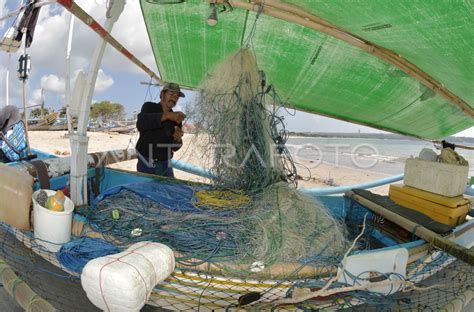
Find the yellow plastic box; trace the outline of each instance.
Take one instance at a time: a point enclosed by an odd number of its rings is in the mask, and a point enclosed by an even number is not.
[[[471,208],[470,202],[461,196],[455,197],[447,197],[399,184],[391,184],[389,191],[389,196],[391,200],[404,207],[418,211],[441,223],[454,226],[463,223],[467,214]]]

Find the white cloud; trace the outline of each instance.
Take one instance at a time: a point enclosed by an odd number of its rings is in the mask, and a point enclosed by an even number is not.
[[[63,10],[59,15],[57,5],[49,5],[42,8],[39,17],[35,32],[34,40],[30,50],[34,66],[33,70],[40,69],[46,69],[64,76],[66,64],[65,60],[70,13]],[[113,29],[112,34],[121,44],[146,65],[156,72],[156,65],[141,12],[139,1],[127,1],[124,11]],[[89,62],[99,38],[97,34],[79,20],[75,19],[72,45],[71,62],[71,67],[73,71],[78,68],[88,69]],[[102,64],[112,72],[139,73],[144,72],[111,46],[107,46]],[[103,26],[105,20],[105,0],[94,1],[82,0],[76,2]],[[51,62],[52,57],[55,61]]]
[[[41,78],[41,87],[48,91],[50,91],[58,93],[63,93],[65,90],[65,81],[57,76],[52,74],[48,75]]]
[[[9,100],[10,105],[22,106],[22,82],[17,79],[16,68],[16,60],[12,58],[9,63],[8,58],[4,58],[8,60],[0,65],[0,107],[2,107],[6,102],[5,98],[7,93],[6,87],[7,67],[9,68],[8,90]],[[27,81],[27,91],[29,87],[29,83]]]
[[[99,92],[104,91],[111,87],[113,85],[114,81],[112,78],[112,77],[106,75],[102,69],[100,69],[98,73],[97,79],[95,87],[95,91]]]
[[[65,59],[69,26],[70,13],[62,9],[60,5],[54,4],[42,7],[38,19],[32,44],[28,52],[32,59],[32,65],[31,80],[41,79],[40,77],[46,75],[65,76],[66,64]],[[125,9],[115,26],[112,33],[125,47],[152,69],[156,70],[153,54],[148,40],[147,33],[141,13],[139,1],[127,1]],[[71,58],[71,72],[81,69],[87,70],[95,47],[100,38],[88,27],[79,20],[75,18]],[[136,73],[143,72],[122,55],[108,45],[103,60],[103,65],[111,74],[117,72]],[[102,26],[105,21],[106,0],[100,0],[92,1],[88,0],[78,0],[77,2],[83,9],[94,17]],[[5,13],[5,0],[0,0],[0,7]],[[18,52],[11,57],[16,60],[21,52]],[[12,23],[13,19],[8,19],[8,23]],[[99,85],[104,88],[103,82]]]
[[[41,100],[41,88],[45,88],[45,101],[48,108],[53,107],[57,108],[64,105],[64,88],[66,72],[66,51],[69,27],[70,13],[57,4],[42,6],[38,19],[32,44],[28,51],[32,61],[31,77],[27,82],[27,100],[30,105],[40,104]],[[134,55],[157,73],[154,59],[141,12],[139,1],[135,0],[128,0],[124,11],[115,25],[112,33],[120,43]],[[101,70],[98,75],[94,97],[100,97],[100,93],[107,97],[111,97],[107,93],[113,90],[114,84],[124,76],[144,72],[109,45],[105,51]],[[81,70],[88,71],[94,50],[99,40],[98,35],[79,20],[75,18],[71,57],[71,87],[74,88],[74,83],[77,76],[77,72]],[[10,72],[9,85],[9,104],[15,105],[19,107],[23,107],[22,84],[16,77],[16,70],[17,62],[21,51],[9,56],[4,53],[0,53],[0,108],[4,105],[6,92],[5,87],[5,75],[7,66]],[[104,25],[107,0],[76,0],[77,4],[92,16],[99,24]],[[0,0],[0,8],[5,14],[18,7],[20,0]],[[6,30],[6,26],[13,24],[14,16],[6,21],[3,26],[0,23],[0,37]]]
[[[36,89],[32,91],[34,92],[30,92],[31,96],[31,97],[28,102],[29,106],[36,105],[41,103],[41,89]]]
[[[32,75],[45,71],[57,73],[61,76],[65,75],[66,63],[66,52],[70,19],[70,13],[57,4],[42,6],[35,30],[33,42],[28,52],[32,58]],[[71,59],[71,67],[73,72],[76,68],[86,69],[99,37],[90,29],[79,20],[75,18],[73,35]],[[104,16],[104,18],[97,20],[102,24],[105,18],[105,5],[98,3],[104,1],[84,1],[77,1],[81,7],[95,15]]]
[[[142,15],[139,1],[127,1],[125,8],[122,14],[112,30],[112,35],[128,50],[143,63],[158,74],[155,61]],[[141,69],[121,54],[111,47],[109,46],[106,52],[106,56],[104,59],[104,64],[110,67],[112,66],[114,70],[131,73],[143,73],[142,69]]]
[[[469,128],[454,135],[454,136],[467,137],[474,137],[474,127],[470,127],[472,128]]]
[[[65,46],[67,30],[67,26],[64,14],[54,16],[51,10],[51,5],[49,5],[41,8],[41,9],[35,31],[32,44],[28,52],[31,56],[32,64],[32,75],[36,75],[39,72],[45,70],[49,72],[64,72],[65,64]]]

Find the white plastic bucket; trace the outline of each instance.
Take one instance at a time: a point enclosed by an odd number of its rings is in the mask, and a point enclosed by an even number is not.
[[[58,212],[49,210],[37,203],[36,198],[40,191],[37,191],[32,194],[34,218],[33,222],[34,226],[34,235],[36,243],[44,247],[51,252],[56,252],[60,249],[62,245],[70,241],[71,236],[72,218],[72,213],[74,209],[74,203],[67,197],[65,197],[64,207],[64,211]],[[44,190],[48,196],[54,195],[57,191],[48,190]]]

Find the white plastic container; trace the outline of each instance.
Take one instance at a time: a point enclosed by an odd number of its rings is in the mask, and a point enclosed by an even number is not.
[[[469,167],[452,164],[427,161],[414,158],[408,158],[405,163],[405,169],[404,184],[413,187],[423,190],[448,197],[455,197],[463,194],[466,188],[466,183],[469,171]]]
[[[58,212],[49,210],[37,203],[36,198],[40,191],[37,191],[32,194],[34,216],[33,220],[34,228],[34,235],[36,243],[44,247],[51,252],[56,252],[60,249],[62,245],[70,241],[71,235],[72,219],[72,215],[74,208],[73,202],[67,197],[65,197],[64,207],[64,211]],[[54,195],[57,191],[48,190],[44,190],[48,196]]]
[[[367,252],[348,256],[346,260],[345,272],[341,274],[339,267],[338,274],[340,274],[339,282],[351,285],[368,285],[367,290],[371,292],[375,292],[387,295],[392,294],[400,290],[402,285],[401,283],[406,277],[406,269],[409,255],[407,248],[399,248],[388,250]],[[380,279],[388,283],[388,285],[371,287],[371,277],[375,283]],[[353,276],[358,277],[355,281]]]

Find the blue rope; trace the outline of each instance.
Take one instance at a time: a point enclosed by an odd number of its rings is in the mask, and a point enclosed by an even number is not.
[[[83,268],[90,260],[108,255],[117,253],[120,251],[116,246],[101,239],[84,237],[70,242],[62,246],[62,248],[57,252],[56,256],[61,265],[73,272],[77,273],[81,273]]]

